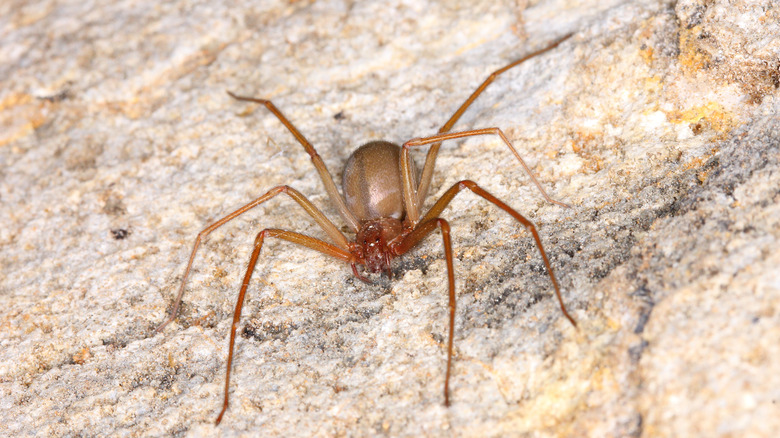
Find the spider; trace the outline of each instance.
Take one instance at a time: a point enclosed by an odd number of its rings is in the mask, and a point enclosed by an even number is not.
[[[425,237],[438,228],[441,232],[447,269],[449,300],[449,327],[446,370],[444,385],[444,405],[450,406],[449,382],[451,374],[456,300],[452,250],[449,223],[439,216],[458,192],[466,188],[509,214],[532,234],[551,281],[562,313],[576,329],[576,323],[564,305],[558,284],[534,224],[471,180],[461,180],[447,190],[423,216],[420,211],[428,192],[439,147],[444,140],[484,135],[497,135],[512,152],[543,196],[547,201],[565,207],[570,207],[549,197],[501,129],[495,127],[449,133],[452,127],[472,103],[497,76],[531,58],[552,50],[572,35],[568,34],[542,49],[531,53],[494,72],[474,91],[435,135],[408,141],[401,146],[385,141],[373,141],[359,147],[348,159],[342,174],[342,197],[320,156],[309,142],[270,100],[241,96],[228,91],[229,95],[236,100],[262,104],[288,129],[309,155],[331,201],[356,236],[352,242],[312,203],[301,193],[287,185],[274,187],[263,195],[203,229],[196,238],[171,314],[154,332],[162,331],[176,317],[196,253],[204,238],[213,231],[240,215],[282,193],[288,195],[304,209],[331,239],[331,243],[292,231],[267,228],[258,233],[237,299],[230,333],[223,405],[215,424],[220,423],[229,405],[229,389],[236,334],[248,286],[266,237],[272,237],[288,241],[320,252],[349,264],[354,275],[362,281],[371,282],[358,270],[358,265],[364,266],[366,271],[373,273],[385,272],[391,277],[391,260],[406,253],[419,244]],[[420,177],[409,153],[410,149],[430,145]]]

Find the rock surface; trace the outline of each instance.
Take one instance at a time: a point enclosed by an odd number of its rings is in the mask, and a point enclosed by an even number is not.
[[[223,5],[205,1],[84,3],[9,0],[0,5],[0,306],[0,436],[647,436],[768,437],[780,428],[780,119],[780,9],[770,1],[568,2],[484,1],[454,3],[305,1]],[[171,309],[195,235],[206,225],[279,184],[295,186],[346,231],[301,146],[265,108],[230,100],[225,90],[271,99],[315,146],[337,181],[349,151],[370,140],[397,141],[434,134],[488,73],[572,31],[574,35],[559,47],[501,75],[465,114],[454,130],[497,126],[505,132],[552,197],[573,205],[570,210],[546,202],[499,139],[484,136],[449,142],[441,152],[428,205],[456,180],[471,178],[536,223],[578,330],[563,317],[532,238],[506,214],[465,192],[443,214],[452,223],[458,303],[451,408],[442,406],[447,329],[446,270],[438,231],[394,264],[394,278],[376,277],[370,286],[357,280],[343,263],[289,244],[269,241],[264,248],[245,305],[231,385],[231,405],[221,426],[213,426],[223,395],[227,337],[235,301],[256,232],[270,226],[328,238],[290,199],[272,200],[211,234],[198,254],[179,318],[159,335],[153,331]]]

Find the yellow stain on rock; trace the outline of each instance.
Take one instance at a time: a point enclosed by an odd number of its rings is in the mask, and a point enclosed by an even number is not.
[[[737,124],[734,115],[723,107],[721,104],[712,101],[701,106],[697,106],[686,110],[669,112],[667,114],[667,118],[669,122],[679,124],[689,124],[694,133],[700,132],[706,127],[710,128],[720,134],[724,134],[730,132]]]
[[[680,28],[679,39],[679,46],[680,50],[678,60],[683,70],[687,74],[694,74],[709,65],[711,59],[710,55],[699,47],[699,38],[702,32],[701,24],[688,29],[684,28]]]
[[[0,147],[4,146],[25,137],[31,133],[37,128],[45,123],[46,119],[43,109],[43,103],[34,101],[34,99],[31,95],[24,93],[12,93],[0,102],[0,130],[3,134],[0,137]]]

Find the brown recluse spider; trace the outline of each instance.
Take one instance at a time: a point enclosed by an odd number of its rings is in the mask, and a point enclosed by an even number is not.
[[[500,128],[488,128],[449,133],[451,128],[471,104],[497,76],[531,58],[551,50],[569,38],[569,34],[540,50],[534,52],[494,72],[476,89],[443,126],[437,135],[409,140],[401,146],[385,141],[372,141],[360,147],[349,157],[342,175],[343,198],[324,163],[313,147],[289,120],[268,100],[240,96],[227,92],[234,99],[262,104],[287,128],[308,153],[324,185],[330,199],[336,206],[341,216],[357,236],[352,242],[316,207],[303,195],[289,186],[278,186],[202,230],[196,238],[171,314],[155,331],[160,331],[176,317],[197,250],[205,237],[220,226],[281,193],[287,194],[305,210],[334,242],[330,243],[291,231],[269,228],[258,233],[237,300],[230,333],[223,406],[216,420],[219,424],[229,404],[229,384],[237,329],[247,289],[265,238],[274,237],[307,247],[348,263],[357,279],[368,281],[358,270],[357,265],[364,265],[368,272],[391,274],[390,263],[392,258],[403,255],[421,242],[426,236],[437,228],[441,231],[447,268],[449,299],[449,331],[447,347],[447,361],[444,388],[444,404],[450,406],[449,383],[451,372],[456,301],[452,251],[449,223],[439,216],[458,192],[467,189],[505,211],[531,232],[552,283],[561,311],[576,329],[576,324],[563,303],[559,287],[537,231],[532,222],[470,180],[459,181],[446,191],[423,217],[420,212],[429,188],[439,147],[444,140],[491,134],[499,136],[517,159],[546,200],[565,207],[570,206],[550,198]],[[409,148],[430,145],[418,184],[415,189],[416,170],[409,153]]]

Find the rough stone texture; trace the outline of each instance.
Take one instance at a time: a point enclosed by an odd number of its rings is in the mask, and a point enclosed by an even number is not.
[[[211,1],[97,3],[5,0],[0,6],[0,383],[0,436],[369,436],[770,436],[780,428],[780,190],[779,155],[780,9],[771,1],[505,2],[485,1],[456,3],[303,1],[220,4]],[[198,255],[179,318],[159,335],[153,331],[170,309],[195,235],[207,224],[278,184],[290,184],[308,196],[340,225],[305,152],[266,109],[230,100],[225,90],[271,98],[317,147],[335,177],[352,149],[374,138],[396,141],[433,134],[489,72],[571,31],[575,35],[560,47],[502,75],[467,112],[455,129],[498,126],[506,132],[552,196],[573,205],[569,210],[545,202],[498,139],[485,137],[451,142],[442,152],[433,184],[436,196],[458,179],[471,178],[536,222],[578,329],[563,319],[530,236],[506,215],[470,194],[459,195],[445,214],[453,226],[458,294],[452,407],[442,406],[446,335],[446,271],[438,232],[394,264],[394,278],[363,285],[338,261],[280,242],[266,244],[247,299],[231,387],[232,403],[221,426],[213,426],[223,392],[227,337],[234,302],[255,234],[264,227],[282,227],[326,237],[290,199],[273,200],[211,235]]]

